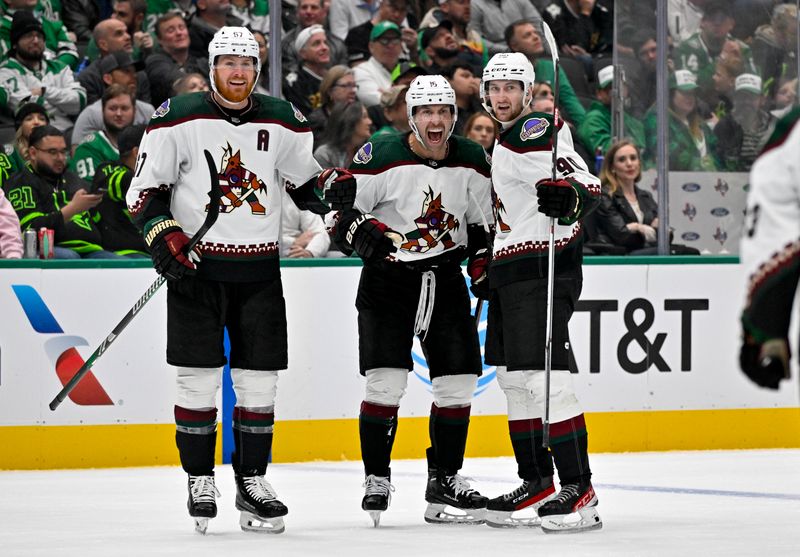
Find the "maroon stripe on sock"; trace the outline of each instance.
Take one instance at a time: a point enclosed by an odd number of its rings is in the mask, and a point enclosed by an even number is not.
[[[361,414],[366,416],[386,419],[396,417],[398,413],[399,407],[395,406],[385,406],[363,401],[361,405]]]
[[[551,437],[559,437],[571,434],[574,432],[580,432],[586,430],[584,415],[582,414],[564,421],[550,424]]]
[[[471,406],[456,408],[447,407],[443,408],[438,407],[434,402],[431,407],[431,415],[448,419],[468,419],[470,416]]]
[[[535,419],[515,420],[509,420],[509,432],[512,434],[524,433],[536,431],[542,431],[542,421],[539,417]]]
[[[233,420],[243,422],[257,422],[270,421],[274,420],[274,413],[263,413],[250,411],[239,407],[234,407],[233,414]]]
[[[178,422],[189,425],[194,423],[203,424],[216,421],[217,412],[216,408],[209,410],[196,410],[188,409],[175,405],[174,408],[175,421]]]

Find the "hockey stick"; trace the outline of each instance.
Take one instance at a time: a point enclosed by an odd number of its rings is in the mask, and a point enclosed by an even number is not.
[[[90,370],[92,366],[105,352],[144,306],[154,295],[167,279],[160,275],[156,279],[94,352],[85,362],[50,403],[49,407],[51,411],[55,411],[82,379]],[[199,230],[194,234],[185,248],[184,253],[188,254],[204,236],[217,219],[219,212],[221,190],[215,163],[209,151],[204,150],[205,157],[207,162],[211,179],[210,204],[205,220]]]
[[[554,294],[555,218],[550,216],[549,221],[547,294],[546,314],[545,373],[545,404],[543,422],[543,435],[542,446],[548,449],[550,438],[549,424],[552,356],[553,300]],[[559,99],[559,56],[556,41],[547,23],[542,22],[545,39],[551,52],[554,68],[554,131],[552,137],[552,161],[551,176],[552,180],[556,181],[559,109],[558,105]]]

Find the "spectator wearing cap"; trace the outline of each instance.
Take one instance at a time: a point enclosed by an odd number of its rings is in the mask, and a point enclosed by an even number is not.
[[[790,79],[797,77],[797,62],[795,53],[797,37],[797,5],[784,3],[774,6],[770,23],[761,26],[756,29],[752,43],[752,51],[754,63],[759,70],[764,82],[764,93],[768,99],[772,99],[781,83]]]
[[[612,135],[612,124],[613,120],[612,109],[614,73],[614,68],[611,64],[599,69],[596,80],[597,84],[596,99],[590,106],[583,121],[577,128],[577,136],[589,153],[596,154],[603,154],[609,150],[615,139],[626,137],[642,152],[646,147],[644,124],[627,112],[623,110],[623,130],[614,130],[616,135]],[[623,90],[622,95],[625,100],[628,95],[628,87],[624,84],[620,84]]]
[[[762,79],[756,74],[744,73],[735,78],[735,90],[733,98],[733,107],[730,113],[720,120],[713,130],[717,140],[717,157],[721,164],[721,169],[730,171],[745,172],[749,171],[753,163],[762,150],[775,127],[777,118],[764,109],[765,100],[762,91]]]
[[[134,169],[140,143],[146,128],[146,124],[137,124],[126,127],[118,135],[119,160],[102,163],[96,170],[92,183],[92,191],[104,194],[103,198],[93,211],[102,239],[102,244],[107,250],[130,258],[149,257],[141,232],[132,222],[125,200],[134,173]]]
[[[359,100],[367,106],[374,106],[380,103],[380,96],[382,92],[388,90],[392,84],[392,72],[397,65],[402,51],[401,29],[394,23],[389,21],[382,21],[373,27],[370,36],[369,48],[370,58],[353,69],[358,89],[357,95]]]
[[[452,23],[446,19],[435,26],[422,29],[419,33],[419,38],[422,64],[429,74],[441,74],[444,69],[459,61],[465,61],[461,55],[461,48],[456,41],[452,33]]]
[[[715,171],[719,167],[716,157],[716,137],[700,115],[697,108],[698,104],[696,93],[697,87],[697,77],[689,70],[679,69],[669,75],[669,112],[668,135],[669,171]],[[653,107],[645,119],[645,135],[648,149],[649,163],[656,164],[656,144],[659,133],[655,109]]]
[[[498,53],[508,51],[504,33],[507,27],[513,22],[524,20],[531,22],[541,35],[542,25],[542,16],[529,0],[471,0],[471,25],[481,34],[489,50],[488,55],[492,56]]]
[[[421,75],[427,75],[427,71],[423,67],[412,62],[400,62],[394,69],[391,74],[392,82],[395,85],[409,85],[417,77]]]
[[[103,124],[103,129],[89,134],[84,139],[77,147],[69,163],[69,168],[85,180],[91,182],[97,169],[105,161],[117,161],[119,157],[118,144],[118,137],[122,130],[133,124],[134,118],[134,98],[128,88],[121,85],[112,85],[106,89],[101,101]]]
[[[139,75],[135,70],[136,65],[127,52],[115,52],[98,61],[98,69],[102,75],[102,88],[101,96],[112,85],[124,86],[136,99],[134,106],[134,123],[138,124],[148,122],[155,109],[149,102],[138,99],[138,79]],[[84,141],[87,135],[103,130],[103,115],[101,97],[82,110],[75,123],[72,134],[72,144],[76,145]]]
[[[44,107],[36,103],[25,103],[17,110],[14,120],[14,126],[16,131],[14,143],[3,147],[0,151],[0,188],[10,176],[24,167],[27,162],[29,139],[31,133],[35,127],[47,125],[51,122]]]
[[[392,22],[400,29],[403,48],[400,59],[417,59],[417,36],[414,30],[414,21],[409,22],[410,17],[407,0],[382,0],[376,13],[371,19],[351,29],[347,35],[345,43],[347,49],[349,64],[354,65],[367,59],[370,55],[369,43],[372,39],[371,34],[374,27],[381,22]]]
[[[390,89],[381,94],[381,106],[383,113],[383,118],[386,124],[379,129],[370,137],[370,141],[379,136],[405,134],[411,131],[408,119],[405,95],[408,89],[408,85],[393,85]]]
[[[151,86],[151,103],[158,106],[174,94],[173,85],[179,78],[188,73],[208,74],[208,62],[207,57],[195,57],[189,54],[190,40],[186,23],[181,13],[171,12],[162,16],[157,20],[155,28],[160,47],[160,52],[155,52],[149,56],[145,62],[146,66],[145,70]]]
[[[87,184],[75,174],[68,170],[66,165],[68,149],[63,133],[53,125],[38,126],[32,131],[28,150],[29,164],[9,178],[4,189],[18,216],[22,230],[45,228],[54,230],[55,258],[63,259],[96,258],[119,258],[116,254],[103,250],[99,231],[89,211],[102,201],[102,195],[86,192]]]
[[[196,58],[202,58],[208,54],[208,46],[215,33],[224,26],[242,26],[243,21],[231,13],[231,0],[195,0],[195,12],[189,17],[188,26],[190,41],[189,54]]]
[[[678,45],[675,50],[675,58],[676,68],[689,70],[697,76],[698,96],[708,104],[713,104],[714,98],[714,91],[713,76],[717,60],[723,54],[723,50],[734,52],[743,58],[745,72],[757,74],[750,49],[747,45],[730,34],[735,25],[735,21],[728,3],[720,0],[712,0],[705,5],[700,24],[700,30]]]
[[[323,6],[324,0],[298,0],[296,13],[298,22],[297,27],[284,34],[281,40],[281,60],[284,75],[297,70],[299,62],[298,52],[294,45],[298,34],[303,30],[313,25],[326,25],[326,11]],[[330,51],[331,65],[347,65],[347,50],[343,41],[331,33],[327,33],[326,38]]]
[[[382,0],[365,0],[356,2],[336,0],[330,3],[329,14],[329,25],[332,35],[343,41],[345,40],[349,30],[370,20],[378,10]]]
[[[116,34],[122,30],[121,22],[109,19],[104,21],[98,28],[117,28],[112,34],[115,38],[111,40],[99,40],[100,49],[103,53],[101,58],[93,62],[78,74],[78,80],[87,92],[87,102],[91,104],[100,99],[105,88],[108,84],[106,74],[117,72],[131,72],[135,81],[137,98],[148,103],[150,102],[150,84],[143,64],[134,57],[129,35],[124,30],[124,37],[120,37]]]
[[[30,102],[41,104],[46,109],[52,124],[60,130],[66,130],[72,127],[71,116],[77,115],[86,104],[86,92],[74,78],[72,71],[63,61],[55,59],[50,60],[44,56],[45,48],[42,25],[30,11],[18,10],[14,15],[10,34],[12,46],[9,58],[0,65],[0,84],[8,92],[8,106],[14,112],[23,104]]]
[[[522,20],[511,23],[505,30],[504,37],[510,52],[520,52],[526,55],[533,65],[537,82],[554,83],[555,69],[551,56],[545,52],[544,45],[537,27],[529,21]],[[585,110],[578,97],[564,69],[559,67],[559,107],[566,115],[568,120],[577,126],[581,124],[585,116]]]
[[[463,135],[463,130],[468,119],[475,113],[483,110],[479,95],[481,78],[475,74],[471,65],[461,62],[457,62],[442,71],[442,75],[447,79],[456,94],[457,116],[453,134]]]
[[[468,51],[476,56],[481,68],[488,62],[489,50],[479,31],[473,27],[470,21],[471,13],[471,0],[438,0],[437,5],[431,8],[425,15],[420,23],[420,29],[435,27],[444,20],[450,21],[452,25],[451,31],[462,50]]]
[[[307,115],[322,105],[320,90],[323,79],[330,66],[330,49],[328,45],[326,32],[321,25],[313,25],[302,30],[297,36],[295,42],[295,47],[299,54],[301,62],[297,72],[291,72],[284,77],[283,88],[284,97]]]
[[[63,23],[57,20],[43,17],[41,13],[37,13],[34,17],[40,24],[44,40],[44,46],[50,57],[55,58],[71,68],[75,66],[79,60],[79,56],[75,43],[68,35]],[[12,28],[13,18],[17,12],[24,11],[32,13],[37,4],[37,0],[5,0],[6,8],[0,22],[0,58],[8,56],[14,47]]]
[[[309,125],[314,136],[314,142],[315,148],[322,144],[323,137],[331,112],[336,106],[350,104],[356,100],[357,87],[352,69],[343,65],[337,65],[330,68],[323,79],[319,89],[321,105],[308,115]]]

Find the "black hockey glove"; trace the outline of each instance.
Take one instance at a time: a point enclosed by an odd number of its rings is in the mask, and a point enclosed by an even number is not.
[[[351,223],[346,234],[346,241],[364,261],[375,261],[383,259],[398,249],[388,234],[395,234],[383,223],[379,221],[369,214],[362,214]]]
[[[322,192],[322,196],[325,202],[334,210],[343,210],[352,208],[356,196],[357,186],[356,181],[352,174],[347,170],[343,168],[329,168],[324,170],[317,178],[317,188]]]
[[[789,367],[790,353],[787,339],[771,339],[761,344],[756,342],[751,335],[745,334],[740,353],[740,367],[750,380],[762,387],[777,390],[781,380],[789,379],[790,375]]]
[[[548,178],[539,181],[536,185],[538,200],[538,211],[550,217],[562,219],[571,219],[578,215],[579,207],[579,197],[577,191],[567,180],[562,179],[554,181]]]
[[[170,280],[179,280],[185,275],[194,275],[196,271],[196,264],[200,259],[199,253],[194,249],[186,254],[186,248],[190,239],[175,220],[162,216],[149,221],[144,228],[144,235],[145,243],[150,251],[155,270],[161,275]]]
[[[490,291],[488,277],[488,270],[491,259],[491,253],[486,247],[479,250],[469,258],[467,266],[467,272],[471,280],[470,289],[476,298],[487,300],[490,296]]]

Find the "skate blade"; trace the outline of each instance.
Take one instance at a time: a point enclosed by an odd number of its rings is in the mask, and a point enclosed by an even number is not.
[[[285,525],[282,517],[266,518],[260,517],[248,512],[242,512],[240,516],[240,525],[242,530],[248,532],[271,534],[279,534],[285,532]]]
[[[577,521],[569,521],[565,520],[572,515],[553,515],[541,518],[541,527],[544,532],[549,534],[572,533],[578,533],[601,529],[602,527],[602,520],[594,507],[584,507],[578,511],[579,517]]]
[[[382,511],[377,510],[373,510],[371,511],[367,511],[371,518],[373,522],[373,527],[377,528],[378,527],[379,527]]]
[[[487,511],[485,517],[485,522],[487,526],[494,528],[539,528],[541,525],[541,520],[538,515],[530,516],[521,516],[515,517],[513,512],[497,511]]]
[[[424,515],[424,520],[429,523],[436,524],[483,524],[485,520],[486,509],[461,509],[444,504],[434,503],[429,503]]]
[[[195,527],[195,531],[200,534],[205,535],[208,527],[209,518],[194,518]]]

